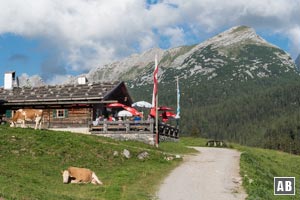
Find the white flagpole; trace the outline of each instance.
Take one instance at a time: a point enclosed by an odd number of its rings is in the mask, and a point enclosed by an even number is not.
[[[155,120],[156,130],[156,136],[155,143],[157,148],[158,148],[159,142],[158,122],[158,80],[157,78],[156,93],[156,97],[155,102],[156,100],[155,106],[156,116]],[[156,67],[158,68],[157,54],[155,57],[155,67]],[[158,71],[156,75],[158,78]]]
[[[180,111],[180,95],[179,84],[179,80],[177,75],[177,112],[175,117],[176,121],[176,128],[179,128]]]

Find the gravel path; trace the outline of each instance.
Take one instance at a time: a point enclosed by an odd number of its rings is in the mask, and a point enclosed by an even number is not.
[[[163,182],[157,195],[159,200],[243,200],[247,197],[241,185],[241,179],[239,173],[239,163],[240,153],[236,150],[221,148],[195,147],[200,153],[186,158],[184,163],[175,169]]]

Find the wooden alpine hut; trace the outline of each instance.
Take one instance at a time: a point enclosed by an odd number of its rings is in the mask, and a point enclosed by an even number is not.
[[[0,113],[3,119],[7,119],[11,118],[15,110],[23,108],[32,108],[43,109],[44,112],[43,117],[43,128],[75,128],[77,127],[88,128],[96,118],[101,115],[107,115],[107,111],[106,104],[116,102],[118,102],[129,106],[133,103],[124,82],[96,83],[87,83],[86,78],[85,77],[81,77],[76,84],[59,85],[51,86],[50,85],[38,87],[18,87],[17,81],[15,77],[15,72],[8,72],[5,74],[4,87],[0,88]]]

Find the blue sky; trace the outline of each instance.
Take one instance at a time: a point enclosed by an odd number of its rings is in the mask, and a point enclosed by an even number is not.
[[[117,0],[106,1],[94,0],[76,0],[64,1],[58,0],[28,1],[10,0],[11,1],[0,1],[0,85],[3,85],[3,74],[7,71],[16,71],[18,76],[25,74],[30,76],[37,75],[41,76],[45,82],[52,84],[63,82],[66,76],[81,74],[112,61],[121,59],[134,53],[140,53],[154,47],[166,49],[182,45],[189,45],[199,43],[225,30],[238,25],[246,25],[254,28],[258,34],[268,41],[278,46],[288,52],[294,60],[300,52],[300,0],[294,0],[233,0],[229,1],[217,0]]]

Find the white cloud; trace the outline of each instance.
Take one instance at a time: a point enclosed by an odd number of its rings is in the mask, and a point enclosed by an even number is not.
[[[152,47],[156,46],[155,43],[156,43],[155,38],[156,37],[152,34],[148,34],[150,35],[145,35],[145,36],[139,39],[139,47],[141,51],[145,51]]]
[[[299,50],[300,4],[299,0],[246,0],[232,0],[228,1],[216,0],[162,0],[148,6],[144,0],[112,0],[108,1],[102,0],[23,0],[0,1],[0,34],[11,33],[31,38],[39,38],[46,41],[57,53],[61,62],[66,64],[67,71],[77,71],[88,70],[106,63],[129,55],[138,51],[143,51],[162,43],[161,38],[166,36],[169,47],[181,45],[188,41],[200,42],[199,40],[236,25],[246,25],[273,33],[280,33],[288,37],[294,50]]]
[[[75,70],[94,67],[95,62],[101,64],[124,55],[124,51],[130,52],[134,52],[133,45],[137,39],[142,38],[152,33],[151,16],[150,11],[146,9],[143,1],[137,0],[88,1],[84,0],[71,0],[63,1],[59,0],[25,1],[11,0],[0,4],[0,9],[4,11],[0,13],[0,33],[5,33],[9,32],[28,37],[40,37],[48,39],[53,44],[57,46],[57,48],[73,68]],[[86,63],[89,59],[91,62]],[[84,66],[77,66],[84,64]]]
[[[184,45],[185,41],[184,40],[184,30],[182,28],[176,27],[174,28],[167,28],[161,33],[164,35],[168,37],[170,42],[169,42],[171,47],[179,46],[180,45]]]
[[[293,54],[295,51],[295,57],[298,52],[299,55],[300,49],[300,26],[296,26],[298,27],[294,27],[288,30],[288,33],[287,33],[291,39],[292,43],[291,44],[291,48]]]
[[[62,84],[66,83],[66,81],[70,79],[72,76],[68,75],[54,75],[51,79],[47,81],[47,84],[52,85],[58,84]]]
[[[182,0],[170,0],[168,1],[177,4],[182,17],[183,21],[191,26],[196,33],[202,30],[202,33],[217,33],[233,26],[240,25],[248,25],[259,31],[268,32],[270,35],[275,34],[281,34],[285,37],[287,37],[293,49],[291,49],[292,53],[299,53],[299,43],[296,38],[300,38],[299,32],[297,30],[300,25],[300,0],[278,0],[274,1],[270,0],[232,0],[228,1],[216,0],[188,0],[190,1]],[[294,48],[298,46],[297,50]]]

